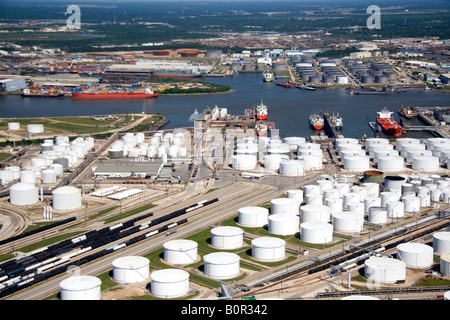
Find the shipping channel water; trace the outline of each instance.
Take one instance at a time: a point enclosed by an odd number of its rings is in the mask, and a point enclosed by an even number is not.
[[[228,77],[206,78],[205,81],[220,84],[231,85],[232,93],[196,95],[160,95],[156,99],[134,100],[77,100],[69,98],[24,98],[20,96],[10,95],[0,97],[0,117],[49,117],[95,115],[122,113],[159,113],[165,116],[171,123],[165,128],[190,127],[194,125],[187,120],[196,108],[201,113],[207,106],[214,107],[227,108],[230,114],[243,114],[245,109],[254,107],[262,101],[268,108],[268,121],[273,121],[281,136],[299,136],[308,137],[319,132],[310,129],[308,123],[309,115],[316,112],[327,111],[331,114],[338,113],[344,118],[344,129],[339,132],[346,137],[361,138],[364,134],[373,138],[374,133],[367,122],[375,121],[378,111],[385,107],[393,113],[395,119],[400,120],[397,111],[401,106],[433,107],[438,106],[449,106],[450,94],[436,90],[417,92],[406,92],[383,95],[349,95],[348,90],[340,89],[319,89],[315,91],[301,90],[297,88],[286,88],[276,85],[277,81],[270,83],[263,82],[260,73],[241,73],[237,77]],[[431,137],[430,133],[416,133],[412,132],[402,136],[425,138]],[[420,120],[411,120],[410,125],[421,125]]]

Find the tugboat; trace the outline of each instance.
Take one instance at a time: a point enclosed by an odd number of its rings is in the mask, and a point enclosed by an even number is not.
[[[329,117],[331,124],[336,130],[342,130],[343,126],[343,118],[339,116],[339,113],[336,115],[333,114],[333,115]]]
[[[415,111],[413,106],[408,106],[410,107],[401,107],[398,111],[399,115],[402,116],[408,120],[412,119],[413,117],[417,116],[417,112]]]
[[[309,119],[309,123],[312,129],[316,130],[320,130],[323,129],[324,125],[324,119],[319,114],[315,113],[315,114],[310,115]]]
[[[264,105],[262,99],[261,102],[256,108],[256,116],[258,120],[266,120],[268,116],[268,109],[266,105]]]
[[[385,107],[382,111],[378,112],[377,121],[377,123],[381,126],[382,130],[386,135],[401,136],[403,132],[403,130],[400,124],[399,124],[394,120],[392,116],[392,112],[388,111]]]
[[[275,77],[274,73],[269,71],[265,71],[264,73],[263,71],[263,81],[266,82],[273,82],[275,79]]]

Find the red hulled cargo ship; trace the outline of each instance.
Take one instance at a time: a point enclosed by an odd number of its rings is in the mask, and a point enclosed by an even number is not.
[[[382,130],[386,135],[401,136],[403,132],[403,130],[401,126],[393,119],[392,114],[393,112],[388,111],[385,107],[382,111],[378,112],[377,121],[377,123],[381,126]]]

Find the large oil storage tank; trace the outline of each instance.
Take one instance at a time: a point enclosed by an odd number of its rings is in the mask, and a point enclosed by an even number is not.
[[[48,184],[55,183],[56,181],[57,175],[55,170],[51,169],[47,169],[42,171],[42,183],[44,184]]]
[[[150,262],[148,258],[137,256],[126,256],[115,259],[112,263],[113,269],[113,278],[115,282],[122,283],[135,283],[143,281],[149,279],[150,273]]]
[[[222,50],[218,49],[210,49],[205,52],[205,57],[212,58],[220,58],[222,54]]]
[[[243,236],[244,232],[241,228],[237,227],[227,226],[221,226],[211,229],[211,246],[220,249],[228,250],[240,248],[243,244]]]
[[[377,283],[395,283],[399,281],[404,281],[406,278],[406,264],[401,260],[384,257],[371,257],[365,261],[365,265],[364,269],[365,277],[372,282]]]
[[[344,160],[344,170],[353,171],[353,172],[364,171],[368,170],[370,167],[370,158],[366,156],[363,157],[359,156],[352,156],[350,157],[345,157]]]
[[[9,122],[8,125],[8,130],[20,130],[20,123],[18,122]]]
[[[395,172],[402,171],[404,168],[404,158],[401,156],[390,155],[392,156],[382,156],[378,158],[378,169],[383,171],[386,172]]]
[[[300,225],[300,239],[306,243],[317,244],[322,244],[331,243],[333,239],[333,226],[329,223],[325,222],[313,221],[305,222]]]
[[[419,212],[420,210],[420,197],[419,197],[412,195],[406,195],[408,196],[403,196],[402,199],[401,199],[404,204],[404,211],[407,212]]]
[[[237,154],[239,155],[233,155],[232,158],[232,165],[233,169],[242,170],[250,170],[255,168],[257,163],[257,157],[253,155],[241,154]]]
[[[433,234],[433,248],[435,252],[442,254],[450,253],[450,231],[440,231],[442,232],[437,232]]]
[[[412,159],[412,168],[413,170],[429,172],[438,170],[439,168],[439,159],[438,157],[430,156],[417,156]]]
[[[286,70],[287,68],[287,67],[286,63],[282,62],[273,62],[272,65],[273,70],[275,71]]]
[[[383,224],[387,222],[387,208],[378,206],[371,206],[369,210],[368,221],[369,223],[378,224]]]
[[[204,262],[204,274],[212,278],[219,279],[230,279],[235,277],[239,275],[240,271],[240,258],[237,254],[225,252],[216,252],[205,255],[203,258]]]
[[[357,212],[337,212],[332,215],[332,223],[334,231],[345,232],[358,232],[362,231],[364,219],[364,215]]]
[[[52,191],[52,205],[53,209],[62,211],[73,210],[81,208],[82,204],[81,199],[81,190],[78,188],[70,186],[64,186],[56,189]]]
[[[276,198],[271,200],[270,209],[270,213],[273,214],[285,214],[298,215],[299,213],[299,202],[296,200],[292,198]]]
[[[302,176],[305,174],[305,170],[303,161],[299,160],[285,160],[280,162],[279,171],[280,174],[286,176]]]
[[[179,269],[164,269],[153,272],[151,275],[151,293],[155,296],[161,298],[175,298],[180,297],[186,295],[189,291],[189,273],[183,270]]]
[[[247,227],[255,228],[256,227],[262,227],[268,223],[268,219],[269,211],[267,208],[252,206],[248,207],[239,208],[238,213],[238,224]]]
[[[366,197],[364,200],[364,212],[368,213],[370,208],[375,206],[376,207],[382,206],[381,205],[381,198],[377,197]]]
[[[255,239],[251,241],[252,247],[251,255],[254,259],[267,262],[273,262],[283,260],[285,257],[285,248],[286,242],[282,239],[274,237],[261,237]]]
[[[300,208],[300,220],[303,222],[317,221],[322,222],[330,222],[331,212],[330,208],[328,206],[322,205],[305,205]]]
[[[389,218],[400,218],[404,216],[404,203],[400,201],[389,201],[385,203],[386,210],[388,219]]]
[[[299,217],[295,215],[287,214],[277,214],[275,215],[270,215],[268,219],[268,231],[273,234],[282,235],[293,235],[299,232]]]
[[[446,253],[446,254],[441,255],[440,260],[440,273],[447,277],[450,277],[450,253]],[[447,300],[450,300],[450,291],[447,291],[448,296]]]
[[[10,201],[11,205],[24,206],[36,204],[39,200],[38,195],[38,187],[31,183],[24,182],[20,182],[11,186],[9,190]]]
[[[168,241],[163,244],[164,251],[163,254],[163,259],[168,263],[174,265],[182,265],[194,263],[198,260],[198,245],[196,241],[185,239],[178,239],[174,240]]]
[[[401,185],[407,182],[407,180],[404,176],[400,176],[399,175],[395,176],[386,176],[384,179],[384,184],[387,190],[397,190],[401,191]]]
[[[44,125],[42,124],[28,124],[27,127],[27,133],[32,133],[34,134],[39,133],[43,133],[44,131]]]
[[[273,170],[275,171],[279,169],[280,167],[280,163],[285,160],[289,160],[289,156],[284,154],[268,154],[264,156],[264,165],[265,169],[269,170]]]
[[[80,275],[82,276],[72,276],[67,278],[60,282],[60,300],[100,300],[101,296],[101,281],[98,277]]]
[[[397,246],[397,259],[401,260],[405,263],[407,267],[413,268],[417,268],[422,269],[430,267],[433,263],[433,248],[425,244],[419,243],[402,243]]]

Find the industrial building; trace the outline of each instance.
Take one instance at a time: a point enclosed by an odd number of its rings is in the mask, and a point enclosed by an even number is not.
[[[12,92],[17,90],[21,90],[26,88],[26,84],[25,77],[14,76],[8,75],[0,75],[0,92]]]
[[[152,161],[123,161],[109,160],[97,164],[93,169],[94,178],[100,177],[117,178],[126,178],[130,177],[149,178],[154,179],[158,177],[161,172],[163,168],[163,162],[158,160]]]

